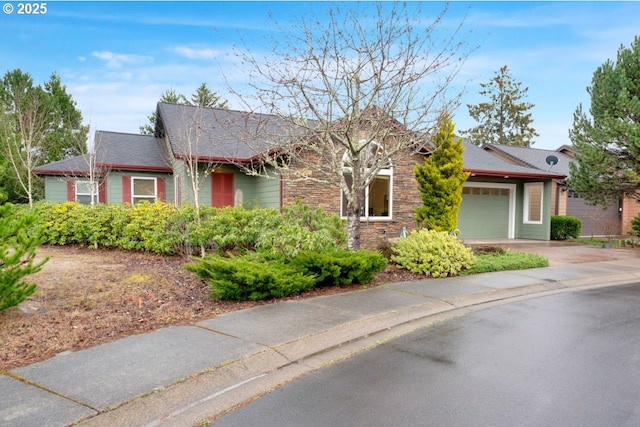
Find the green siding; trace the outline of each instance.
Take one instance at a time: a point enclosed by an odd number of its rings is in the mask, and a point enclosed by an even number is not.
[[[270,174],[270,178],[263,178],[256,180],[256,192],[259,198],[258,200],[260,207],[279,209],[281,204],[281,192],[280,179],[278,175],[272,172]]]
[[[124,176],[149,178],[153,177],[158,178],[164,178],[165,180],[166,203],[173,203],[174,193],[173,175],[165,173],[136,172],[126,171],[128,172],[113,171],[109,173],[107,180],[107,204],[117,204],[122,203],[123,198],[122,177]]]
[[[541,182],[534,180],[520,182],[518,186],[517,194],[518,202],[516,206],[516,233],[515,237],[519,239],[546,240],[550,240],[551,191],[551,181],[544,182],[543,209],[543,219],[542,224],[524,224],[524,182]]]
[[[45,200],[52,202],[63,202],[67,201],[67,181],[72,178],[51,176],[45,176]]]

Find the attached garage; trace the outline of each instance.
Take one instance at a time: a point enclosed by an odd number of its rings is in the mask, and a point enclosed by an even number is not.
[[[596,206],[588,205],[578,192],[568,189],[567,196],[566,215],[573,216],[579,218],[582,222],[581,236],[608,236],[621,234],[621,216],[618,202],[613,203],[604,209],[600,206]]]
[[[515,184],[505,184],[474,182],[467,182],[464,186],[462,196],[463,200],[460,208],[458,220],[458,227],[461,239],[509,239],[514,237],[513,230],[515,206],[514,202],[515,194]]]

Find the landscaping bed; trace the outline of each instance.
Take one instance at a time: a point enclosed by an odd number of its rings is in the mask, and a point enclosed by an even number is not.
[[[216,300],[208,297],[209,289],[200,278],[182,267],[188,260],[177,256],[163,256],[146,253],[84,248],[72,246],[44,246],[38,249],[38,257],[50,257],[39,273],[27,277],[26,279],[37,284],[37,291],[19,306],[0,312],[0,369],[7,370],[44,360],[61,352],[86,348],[108,342],[125,336],[143,333],[169,326],[192,324],[227,312],[275,302],[240,302]],[[413,274],[390,265],[367,288],[378,284],[421,279],[425,277]],[[320,287],[286,299],[300,299],[361,289],[363,284],[340,287]]]

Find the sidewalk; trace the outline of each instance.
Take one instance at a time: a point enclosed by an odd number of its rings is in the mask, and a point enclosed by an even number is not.
[[[78,424],[84,426],[193,426],[236,405],[270,390],[279,385],[353,354],[416,329],[476,310],[518,299],[585,288],[640,283],[640,252],[626,252],[617,259],[598,262],[564,263],[546,268],[485,274],[458,278],[436,279],[391,284],[355,292],[266,305],[226,314],[191,326],[172,327],[141,335],[133,336],[81,351],[62,353],[48,360],[0,374],[0,424],[4,426],[62,426]]]

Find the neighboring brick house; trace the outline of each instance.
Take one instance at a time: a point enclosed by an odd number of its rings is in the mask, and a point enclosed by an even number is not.
[[[595,236],[602,236],[627,235],[631,230],[630,221],[640,213],[640,205],[636,199],[626,197],[618,200],[606,207],[589,205],[581,195],[567,186],[567,178],[570,174],[569,164],[575,160],[575,154],[571,146],[564,145],[556,150],[550,150],[489,144],[485,144],[483,149],[507,161],[515,164],[524,165],[540,169],[554,171],[565,176],[565,179],[553,180],[552,193],[552,215],[569,215],[579,218],[582,222],[582,235],[586,237]],[[546,160],[551,156],[556,158],[558,163],[551,165]]]
[[[97,131],[95,139],[100,141],[98,158],[105,174],[98,199],[99,203],[134,203],[144,200],[179,204],[192,201],[187,164],[195,159],[202,169],[209,167],[216,169],[203,180],[198,197],[201,205],[222,206],[244,204],[277,209],[298,199],[313,207],[321,207],[344,218],[344,203],[339,185],[322,185],[312,181],[287,180],[275,170],[262,165],[270,174],[270,179],[245,173],[247,167],[259,165],[269,146],[260,130],[268,129],[271,136],[280,133],[289,137],[300,137],[302,130],[291,126],[275,116],[165,103],[158,104],[155,136]],[[464,239],[549,239],[552,181],[563,179],[564,175],[502,160],[464,141],[464,169],[472,175],[465,184],[459,218],[460,236]],[[381,170],[367,191],[361,221],[361,245],[372,248],[386,239],[399,236],[403,227],[409,231],[415,227],[415,207],[422,205],[413,168],[430,154],[426,151],[409,157],[393,159],[391,167]],[[85,192],[87,168],[83,156],[77,157],[37,168],[36,173],[45,177],[45,199],[56,202],[71,200],[87,202]]]

